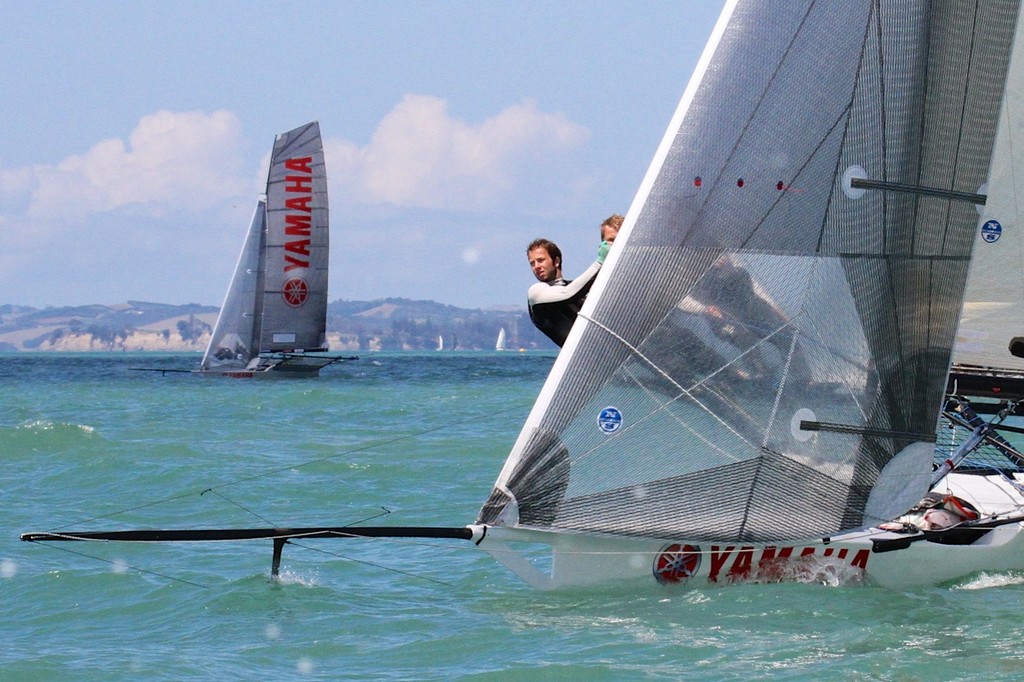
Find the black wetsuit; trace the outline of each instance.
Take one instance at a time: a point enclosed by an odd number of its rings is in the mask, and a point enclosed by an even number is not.
[[[528,290],[528,304],[530,317],[535,326],[559,346],[563,346],[597,274],[601,265],[595,262],[578,279],[567,282],[563,278],[550,283],[538,282]]]

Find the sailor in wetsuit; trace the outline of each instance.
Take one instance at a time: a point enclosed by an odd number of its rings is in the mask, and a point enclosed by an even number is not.
[[[575,280],[567,281],[563,278],[561,269],[562,261],[561,252],[557,245],[547,239],[536,239],[528,246],[527,253],[530,266],[538,281],[528,290],[528,304],[530,317],[536,327],[561,347],[564,343],[611,245],[603,241],[596,261]]]

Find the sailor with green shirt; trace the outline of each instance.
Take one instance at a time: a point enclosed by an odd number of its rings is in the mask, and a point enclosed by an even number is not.
[[[527,248],[529,264],[538,282],[530,287],[528,294],[529,315],[535,326],[559,346],[563,345],[610,247],[608,242],[602,241],[596,261],[576,279],[567,282],[563,277],[561,269],[562,255],[557,245],[547,239],[535,239]]]

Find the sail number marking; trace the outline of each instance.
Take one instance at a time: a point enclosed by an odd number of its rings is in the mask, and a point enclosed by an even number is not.
[[[286,277],[294,270],[308,270],[310,266],[310,252],[312,221],[313,177],[312,156],[287,159],[284,167],[288,173],[285,177],[285,215],[284,272]],[[287,305],[294,307],[302,306],[307,300],[309,293],[309,286],[304,278],[292,275],[282,286],[282,295]]]

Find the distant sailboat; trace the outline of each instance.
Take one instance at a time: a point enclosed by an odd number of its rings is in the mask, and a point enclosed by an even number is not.
[[[498,334],[495,347],[495,351],[506,351],[506,332],[504,328],[501,328]]]
[[[437,338],[437,350],[439,351],[443,351],[444,349],[444,343],[443,336],[439,335]]]
[[[268,174],[266,198],[258,201],[236,269],[199,370],[202,374],[245,378],[256,377],[311,377],[330,364],[351,358],[327,354],[326,327],[329,234],[327,185],[322,143],[317,121],[276,136]]]

